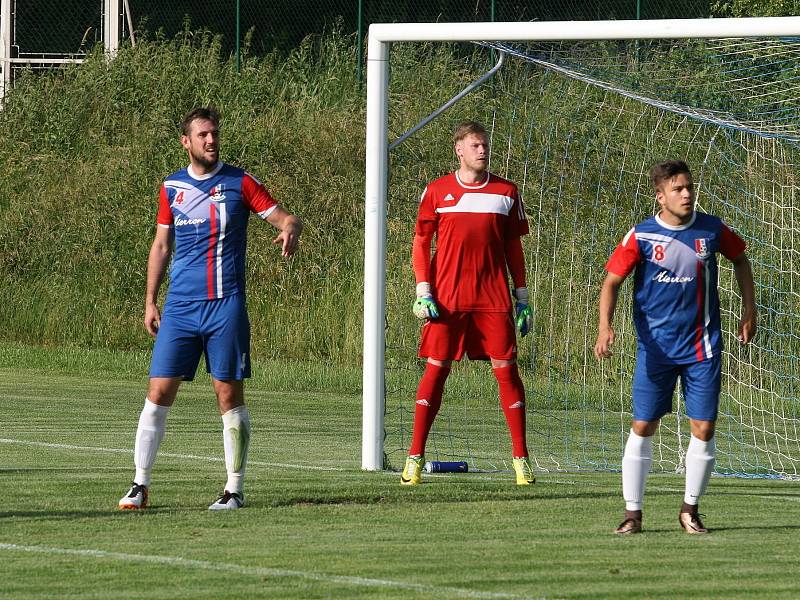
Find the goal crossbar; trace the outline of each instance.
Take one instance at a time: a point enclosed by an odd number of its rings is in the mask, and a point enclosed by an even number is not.
[[[386,242],[389,146],[388,135],[389,60],[391,43],[432,41],[453,42],[489,42],[651,39],[665,39],[759,37],[800,37],[800,16],[737,19],[712,19],[506,23],[419,23],[373,24],[369,29],[367,83],[365,218],[364,311],[362,435],[362,470],[381,470],[384,465],[384,387],[386,272]]]

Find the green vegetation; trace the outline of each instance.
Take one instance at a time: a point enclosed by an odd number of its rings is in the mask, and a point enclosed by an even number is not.
[[[797,0],[717,0],[711,5],[712,13],[717,16],[732,17],[758,17],[781,16],[797,16],[800,12],[800,2]]]
[[[277,198],[307,221],[303,250],[294,261],[281,261],[268,227],[252,224],[250,246],[250,302],[255,346],[264,357],[355,356],[360,311],[343,309],[360,290],[363,149],[362,103],[352,72],[351,46],[336,35],[301,47],[286,61],[273,56],[245,61],[240,76],[230,61],[220,60],[218,40],[187,33],[175,41],[143,43],[124,50],[110,63],[98,52],[81,67],[23,77],[0,114],[0,204],[1,272],[4,283],[0,298],[3,339],[32,343],[104,348],[147,348],[150,343],[141,325],[145,264],[155,225],[158,185],[167,174],[183,166],[186,158],[178,142],[177,124],[190,106],[212,103],[224,113],[223,155],[266,181]]]
[[[185,385],[169,417],[167,434],[155,469],[151,510],[138,515],[114,509],[131,476],[133,435],[145,384],[140,353],[65,352],[19,349],[2,353],[0,419],[2,423],[0,485],[5,492],[0,517],[0,560],[5,568],[1,598],[237,598],[454,598],[469,597],[546,598],[793,597],[796,593],[797,524],[800,520],[800,496],[791,482],[714,478],[703,508],[713,533],[706,538],[689,537],[678,528],[676,515],[684,489],[679,475],[653,475],[648,490],[645,534],[623,540],[610,533],[622,514],[618,474],[539,473],[537,484],[529,489],[513,486],[510,472],[430,477],[417,489],[400,488],[397,473],[366,473],[359,471],[359,395],[340,390],[346,387],[335,372],[317,375],[326,384],[317,388],[304,367],[287,368],[284,379],[272,379],[269,363],[258,364],[249,389],[254,434],[246,487],[248,507],[234,514],[211,514],[206,508],[223,482],[221,427],[207,379]],[[309,382],[306,391],[294,382]]]

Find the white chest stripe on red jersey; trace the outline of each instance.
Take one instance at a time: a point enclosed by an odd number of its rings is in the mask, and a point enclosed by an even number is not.
[[[500,214],[508,216],[514,202],[514,198],[508,196],[497,194],[473,192],[469,192],[463,194],[456,204],[452,206],[435,208],[437,213],[468,213],[491,214]]]

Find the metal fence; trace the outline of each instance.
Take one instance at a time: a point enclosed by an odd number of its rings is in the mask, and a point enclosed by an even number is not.
[[[121,38],[135,40],[136,36],[171,38],[183,30],[206,30],[221,37],[224,53],[239,57],[242,40],[247,39],[249,52],[257,55],[272,51],[287,52],[298,45],[306,36],[336,29],[345,34],[352,34],[361,49],[368,25],[375,22],[498,21],[695,18],[711,16],[719,2],[714,0],[552,0],[548,2],[533,0],[0,0],[0,68],[4,72],[0,85],[13,81],[14,69],[47,67],[60,62],[79,60],[96,43],[115,44]]]
[[[710,16],[710,0],[557,0],[549,2],[526,0],[239,0],[219,2],[195,0],[129,0],[134,29],[152,34],[161,30],[168,38],[184,28],[205,29],[222,35],[227,48],[235,52],[238,13],[238,38],[251,30],[252,50],[257,53],[278,49],[284,50],[294,47],[307,35],[321,32],[335,27],[346,33],[364,33],[369,24],[376,22],[497,21],[690,18]]]
[[[45,69],[71,62],[80,62],[97,42],[102,42],[106,48],[113,52],[122,37],[126,35],[125,18],[127,11],[122,10],[129,0],[0,0],[0,100],[4,96],[5,90],[20,69]]]
[[[548,2],[528,0],[120,0],[119,28],[126,38],[129,34],[128,22],[132,23],[134,30],[149,36],[160,34],[171,37],[185,28],[194,30],[205,29],[221,36],[227,49],[234,52],[237,38],[252,30],[253,52],[292,48],[308,35],[336,27],[344,33],[354,33],[374,22],[491,21],[686,18],[704,17],[711,14],[711,0],[552,0]],[[2,0],[9,8],[11,45],[19,55],[76,55],[102,40],[103,19],[108,2],[104,0]]]

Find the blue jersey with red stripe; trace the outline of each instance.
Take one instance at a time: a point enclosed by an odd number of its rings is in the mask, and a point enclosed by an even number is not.
[[[252,211],[265,219],[278,205],[262,184],[244,170],[219,162],[212,171],[204,175],[196,175],[190,166],[167,177],[162,186],[157,221],[160,226],[174,228],[175,247],[170,273],[168,300],[202,300],[222,298],[245,291],[245,260],[248,216]]]
[[[666,363],[683,364],[705,360],[719,354],[722,348],[718,286],[717,251],[732,261],[745,251],[745,243],[717,217],[695,212],[690,222],[680,226],[671,226],[657,216],[649,218],[632,228],[617,247],[606,265],[606,271],[624,277],[635,269],[633,316],[639,344],[651,357]]]

